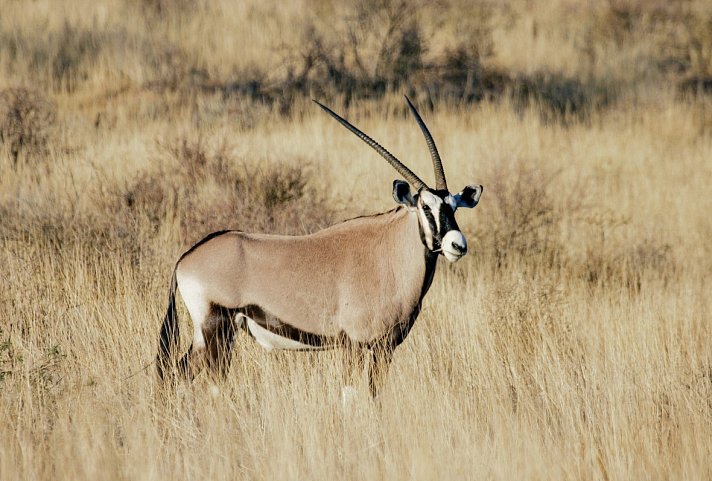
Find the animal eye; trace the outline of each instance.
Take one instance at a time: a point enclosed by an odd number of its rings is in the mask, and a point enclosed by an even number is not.
[[[430,211],[431,209],[429,205],[425,204],[424,203],[422,207],[424,211]]]

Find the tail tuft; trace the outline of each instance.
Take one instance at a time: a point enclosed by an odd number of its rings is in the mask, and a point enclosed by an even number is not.
[[[156,364],[159,378],[164,381],[166,374],[171,374],[175,367],[175,357],[179,343],[179,329],[175,299],[175,293],[177,285],[176,272],[174,268],[170,288],[168,306],[166,314],[161,327],[159,342],[159,348],[156,360]]]

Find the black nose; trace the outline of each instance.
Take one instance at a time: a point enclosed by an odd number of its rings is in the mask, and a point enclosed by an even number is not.
[[[462,246],[456,243],[451,243],[451,246],[457,253],[462,254],[466,253],[467,249],[465,246]]]

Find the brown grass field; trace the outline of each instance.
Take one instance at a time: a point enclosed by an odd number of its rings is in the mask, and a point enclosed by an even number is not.
[[[493,1],[303,0],[298,2],[205,0],[0,0],[0,480],[194,480],[449,479],[704,480],[712,477],[712,8],[708,1]],[[346,115],[429,181],[432,177],[426,146],[401,97],[411,95],[434,134],[453,190],[474,182],[486,186],[478,208],[457,213],[472,252],[455,266],[442,261],[413,332],[398,350],[379,403],[370,401],[364,372],[356,399],[344,407],[341,398],[341,353],[266,353],[242,335],[238,339],[228,379],[217,383],[205,375],[161,394],[153,364],[172,266],[185,249],[211,231],[223,228],[295,234],[311,232],[350,217],[392,209],[393,169],[308,100],[317,97]],[[182,350],[189,344],[190,319],[181,305]]]

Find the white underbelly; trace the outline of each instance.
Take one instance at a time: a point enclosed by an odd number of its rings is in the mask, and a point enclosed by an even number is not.
[[[276,334],[266,329],[251,319],[245,316],[248,329],[257,342],[264,348],[269,351],[274,349],[287,350],[314,350],[323,349],[323,348],[302,343]]]

